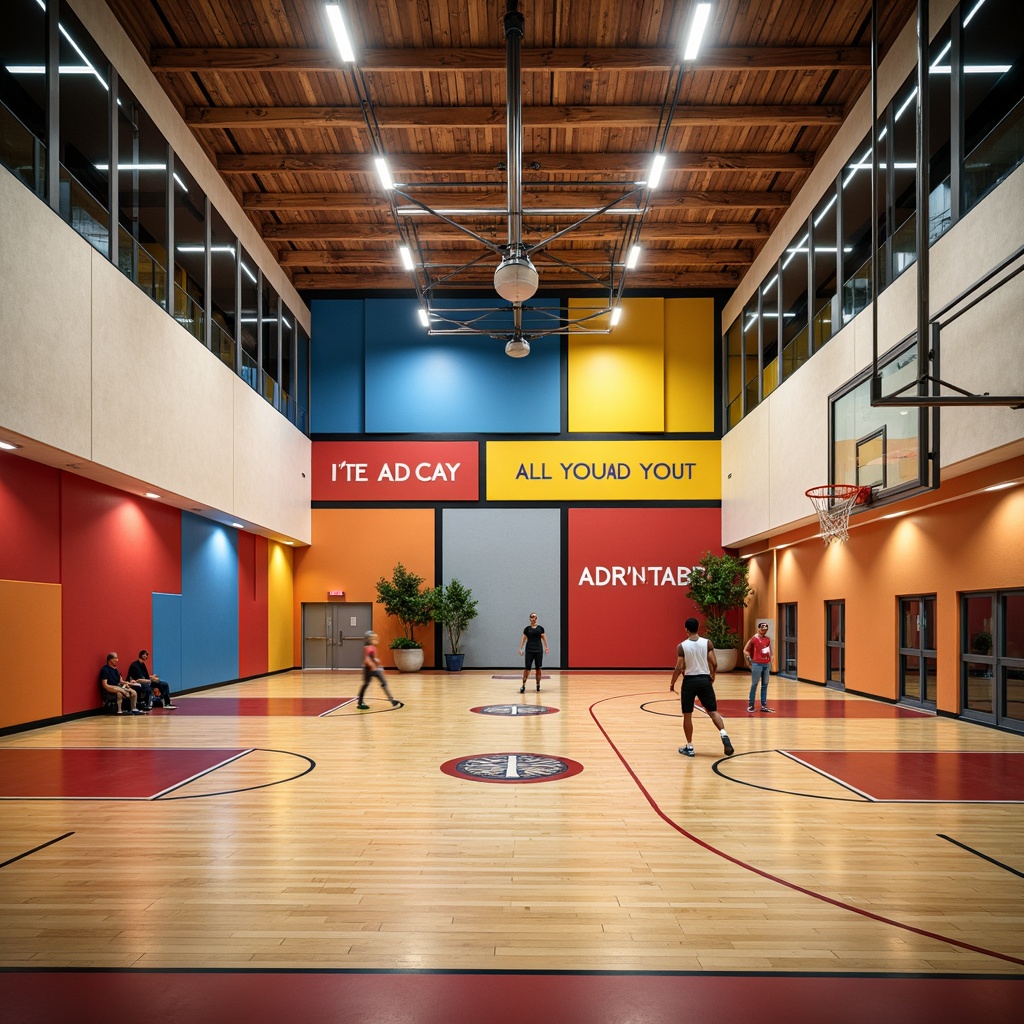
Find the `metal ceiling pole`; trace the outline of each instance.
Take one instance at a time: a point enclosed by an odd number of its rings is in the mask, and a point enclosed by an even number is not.
[[[508,243],[510,256],[518,256],[522,249],[523,202],[522,197],[522,161],[523,139],[521,61],[521,46],[524,33],[524,17],[518,10],[518,0],[507,0],[507,7],[504,19],[504,31],[506,42],[506,96]]]

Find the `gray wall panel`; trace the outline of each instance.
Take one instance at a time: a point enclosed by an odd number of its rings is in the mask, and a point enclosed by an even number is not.
[[[443,582],[456,578],[472,589],[479,613],[464,636],[462,645],[466,655],[465,667],[522,668],[522,659],[518,656],[519,642],[530,612],[536,611],[546,631],[551,653],[545,656],[545,668],[560,666],[562,638],[558,635],[561,599],[560,509],[443,509],[442,514]],[[448,651],[447,637],[442,650]]]

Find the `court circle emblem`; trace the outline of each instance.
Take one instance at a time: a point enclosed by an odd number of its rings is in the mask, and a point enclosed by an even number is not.
[[[570,759],[547,754],[528,752],[493,752],[466,756],[450,760],[439,766],[442,772],[453,777],[481,782],[512,784],[559,781],[581,773],[584,765]]]
[[[485,715],[515,717],[526,717],[558,713],[558,709],[542,705],[520,704],[509,703],[505,704],[488,705],[471,708],[470,712]]]

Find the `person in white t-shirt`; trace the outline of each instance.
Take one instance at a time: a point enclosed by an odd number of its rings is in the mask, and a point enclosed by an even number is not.
[[[691,617],[686,620],[687,639],[677,646],[677,660],[670,682],[670,691],[675,692],[675,681],[683,674],[683,683],[680,689],[685,744],[678,752],[689,757],[695,756],[692,740],[693,731],[692,718],[695,700],[699,700],[702,706],[720,732],[726,756],[732,755],[734,751],[722,718],[717,710],[717,700],[713,685],[718,663],[714,651],[708,640],[699,636],[697,619]]]

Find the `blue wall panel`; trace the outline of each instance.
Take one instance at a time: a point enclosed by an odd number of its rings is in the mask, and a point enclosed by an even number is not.
[[[428,336],[417,318],[418,303],[412,299],[367,299],[365,303],[365,331],[372,344],[367,346],[365,381],[366,433],[557,433],[560,428],[560,338],[551,335],[533,342],[531,354],[524,359],[512,359],[504,354],[504,342],[484,336]],[[558,309],[555,299],[530,304]]]
[[[177,594],[152,593],[152,649],[151,671],[166,681],[173,695],[182,688],[183,641],[182,634],[182,596]]]
[[[363,431],[364,302],[360,300],[311,300],[311,328],[310,431],[318,433],[357,433]]]
[[[235,679],[239,676],[239,603],[237,537],[236,530],[186,512],[182,512],[182,688]]]

